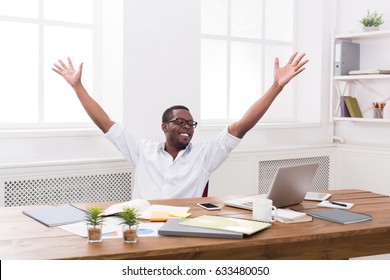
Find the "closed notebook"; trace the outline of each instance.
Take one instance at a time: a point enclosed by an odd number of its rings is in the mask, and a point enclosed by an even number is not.
[[[242,233],[213,229],[197,227],[182,225],[180,223],[188,219],[182,218],[170,218],[158,231],[158,235],[171,236],[176,236],[197,237],[220,238],[240,239],[244,238]]]
[[[58,206],[46,208],[39,208],[23,211],[23,215],[24,214],[30,217],[47,226],[56,226],[69,224],[82,221],[86,219],[85,217],[86,213],[83,210],[68,204]]]
[[[347,210],[339,209],[329,209],[331,210],[326,210],[317,212],[309,213],[312,217],[323,219],[334,222],[342,224],[348,224],[366,221],[372,220],[372,216],[371,216],[367,214],[352,212]]]
[[[271,226],[271,223],[264,222],[252,220],[243,219],[228,217],[220,216],[204,215],[196,218],[188,219],[180,223],[182,225],[197,227],[208,228],[229,231],[241,233],[248,235],[250,235],[254,233],[265,229]]]

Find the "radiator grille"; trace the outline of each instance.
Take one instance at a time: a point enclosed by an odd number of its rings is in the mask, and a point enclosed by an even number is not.
[[[275,175],[279,167],[311,163],[320,163],[312,183],[308,191],[315,191],[328,190],[329,186],[329,156],[324,156],[322,157],[299,158],[278,160],[262,161],[259,162],[258,192],[259,193],[267,193],[271,185]]]
[[[17,180],[9,180],[4,182],[4,206],[40,205],[45,204],[87,203],[90,202],[113,201],[125,201],[131,199],[132,187],[132,174],[129,172],[123,172],[121,173],[101,174],[76,176],[60,177],[37,178]]]

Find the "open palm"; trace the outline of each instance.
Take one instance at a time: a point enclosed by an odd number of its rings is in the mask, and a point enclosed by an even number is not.
[[[302,54],[297,57],[296,57],[298,53],[296,51],[290,58],[286,65],[284,67],[280,67],[279,64],[279,59],[275,57],[274,76],[274,81],[283,87],[294,77],[304,70],[306,68],[302,67],[309,61],[307,59],[303,61],[302,60],[305,55],[306,54]]]
[[[77,71],[74,68],[71,60],[68,56],[68,67],[62,60],[58,60],[59,64],[54,63],[55,68],[52,68],[52,70],[61,75],[69,84],[73,86],[77,83],[81,82],[82,68],[83,64],[81,63]]]

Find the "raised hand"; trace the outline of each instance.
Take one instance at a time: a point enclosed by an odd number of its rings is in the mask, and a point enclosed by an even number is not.
[[[81,83],[81,79],[83,63],[81,63],[77,71],[74,68],[71,60],[68,56],[67,61],[68,59],[68,67],[62,60],[58,59],[59,64],[54,63],[55,68],[52,68],[53,72],[54,71],[63,77],[71,86],[75,86],[76,84]]]
[[[298,53],[296,51],[290,58],[286,65],[284,67],[280,68],[279,63],[279,59],[275,57],[274,70],[274,82],[276,82],[279,86],[283,87],[293,78],[300,73],[306,68],[302,67],[308,62],[308,59],[307,59],[303,61],[302,60],[305,55],[304,53],[300,55],[297,57]]]

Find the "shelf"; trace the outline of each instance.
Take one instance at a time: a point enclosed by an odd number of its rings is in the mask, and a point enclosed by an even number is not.
[[[390,100],[390,95],[388,91],[390,80],[390,74],[367,74],[351,75],[333,76],[333,71],[331,73],[331,121],[334,125],[339,124],[354,124],[369,125],[373,126],[381,124],[388,126],[390,123],[390,118],[381,119],[373,118],[373,114],[364,114],[365,118],[340,117],[340,96],[355,96],[359,101],[359,106],[363,113],[367,112],[366,108],[371,108],[373,100]],[[359,54],[365,58],[371,54],[369,50],[374,51],[379,44],[382,47],[380,51],[385,52],[385,47],[390,46],[390,30],[384,30],[333,35],[332,45],[331,66],[332,70],[335,66],[334,56],[336,51],[335,47],[338,43],[337,40],[346,40],[362,44],[366,47],[365,52]],[[366,65],[379,65],[376,67],[383,67],[378,69],[389,69],[383,65],[382,57],[378,55],[372,56],[373,61]],[[374,70],[377,68],[362,68],[368,70]]]
[[[359,122],[376,123],[390,123],[390,119],[383,119],[365,118],[356,118],[346,117],[348,118],[342,117],[334,117],[333,120],[334,121],[352,122]]]
[[[335,39],[375,39],[385,38],[390,36],[390,30],[381,30],[379,31],[370,31],[357,33],[343,34],[337,35],[336,34]]]
[[[379,79],[390,79],[390,75],[388,74],[374,74],[370,75],[356,75],[334,76],[334,79],[337,80],[343,81],[350,80],[360,80]]]

